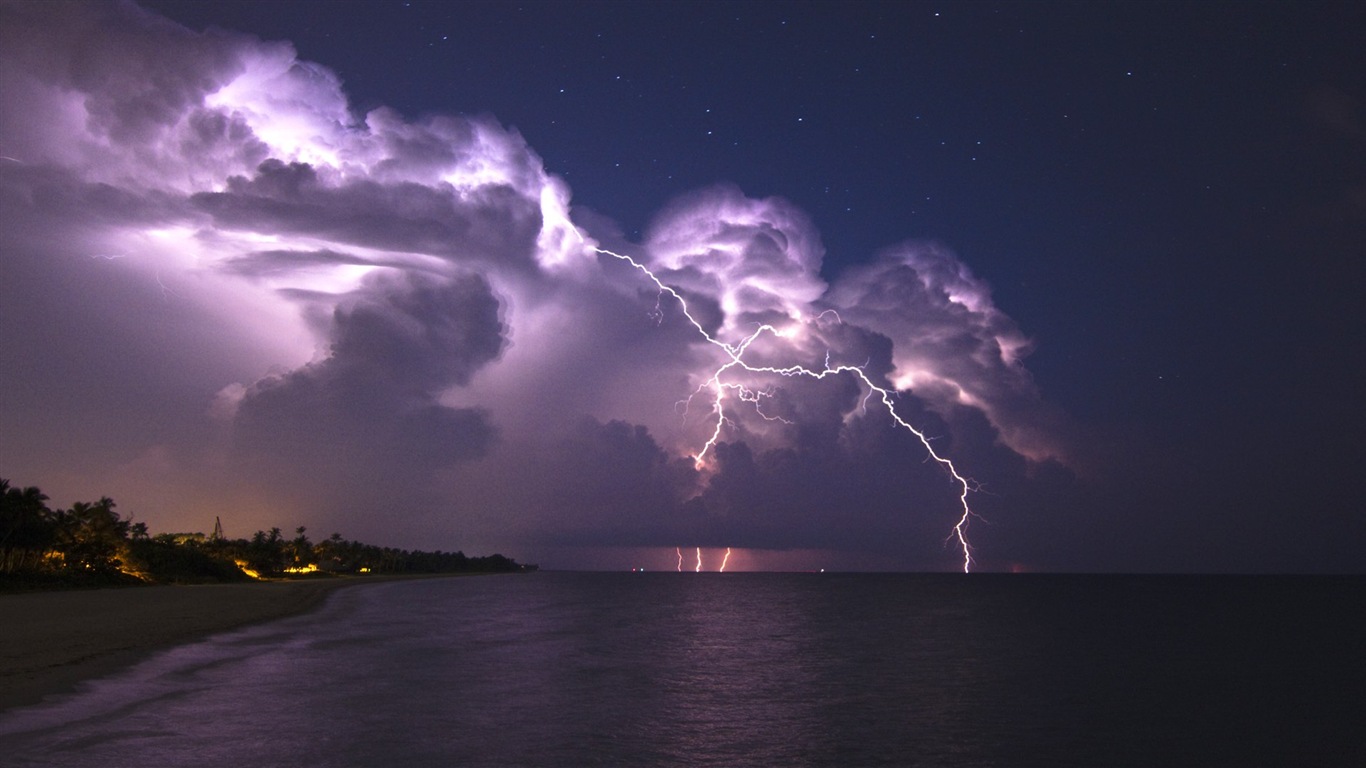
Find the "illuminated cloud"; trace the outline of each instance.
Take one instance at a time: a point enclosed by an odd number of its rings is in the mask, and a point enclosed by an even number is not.
[[[754,200],[745,197],[736,187],[722,186],[694,193],[674,202],[655,219],[645,246],[650,264],[664,281],[716,303],[723,314],[722,332],[738,335],[753,324],[800,318],[826,288],[818,273],[824,252],[819,236],[805,215],[781,199]]]
[[[981,409],[1001,433],[1002,439],[1014,450],[1039,460],[1063,455],[1054,438],[1043,431],[1044,420],[1054,420],[1041,401],[1023,360],[1033,346],[1010,318],[993,305],[989,287],[973,275],[968,267],[940,244],[909,243],[887,250],[874,264],[848,269],[830,290],[827,300],[845,320],[887,336],[893,343],[891,382],[900,390],[910,390],[942,410],[961,404]]]
[[[594,252],[594,244],[633,254],[686,299],[707,334],[736,345],[764,322],[776,328],[748,350],[753,360],[772,365],[857,365],[880,386],[903,390],[897,405],[969,469],[978,458],[1003,486],[1055,451],[1022,359],[1030,344],[962,263],[938,246],[903,246],[826,284],[820,235],[806,215],[780,198],[752,199],[730,185],[701,190],[667,205],[640,244],[625,242],[606,219],[571,208],[568,185],[550,175],[522,137],[489,119],[438,116],[412,122],[386,107],[356,115],[332,71],[297,59],[291,46],[228,33],[196,34],[128,5],[0,5],[0,149],[15,161],[0,163],[7,342],[31,363],[22,405],[43,419],[5,421],[6,431],[101,429],[126,432],[125,454],[100,449],[75,458],[98,480],[131,471],[110,488],[139,506],[139,485],[249,487],[244,493],[272,504],[237,525],[278,525],[281,509],[304,521],[412,545],[445,539],[494,544],[881,548],[941,560],[946,522],[954,519],[955,491],[917,442],[866,405],[866,390],[849,374],[817,382],[756,374],[737,377],[755,402],[732,402],[711,463],[698,468],[691,459],[716,428],[706,381],[727,356],[682,319],[681,307],[628,265]],[[60,384],[65,404],[42,399],[42,360],[68,356],[109,363],[99,386]],[[168,503],[146,515],[170,530],[198,525]],[[8,323],[13,316],[48,317],[72,300],[81,305],[68,322]],[[34,455],[27,479],[62,459],[52,449]],[[155,414],[167,414],[163,428],[138,428]],[[81,338],[90,328],[109,353]]]

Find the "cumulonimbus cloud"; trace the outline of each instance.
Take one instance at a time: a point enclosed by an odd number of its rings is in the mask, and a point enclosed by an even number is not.
[[[160,284],[181,308],[206,357],[229,337],[242,378],[207,370],[184,395],[227,426],[227,433],[181,434],[185,478],[249,469],[258,482],[289,491],[300,514],[338,515],[359,525],[381,497],[401,497],[429,530],[545,543],[671,545],[678,539],[775,547],[855,546],[918,537],[937,545],[955,494],[917,444],[868,407],[867,392],[850,376],[812,381],[757,374],[739,377],[753,400],[730,406],[711,463],[698,467],[689,458],[717,428],[707,382],[727,354],[683,320],[678,301],[596,246],[629,252],[685,300],[704,333],[733,346],[766,323],[778,331],[755,341],[747,353],[769,365],[856,365],[889,390],[970,473],[973,456],[1016,456],[1008,471],[1063,454],[1023,363],[1030,341],[992,301],[988,287],[941,245],[902,245],[826,284],[821,238],[809,218],[781,198],[751,199],[731,185],[699,190],[665,206],[641,244],[622,242],[592,215],[572,210],[568,185],[551,175],[521,136],[488,118],[441,116],[412,121],[386,108],[355,114],[335,73],[297,58],[290,45],[222,31],[199,35],[130,5],[0,4],[0,180],[6,243],[38,252],[57,240],[76,253],[117,257],[118,288],[97,301],[131,304],[133,283]],[[51,311],[57,296],[5,294],[34,313]],[[38,268],[66,275],[89,270],[81,259],[55,258]],[[164,351],[157,359],[182,368],[187,357]],[[80,222],[78,234],[56,235],[69,222]],[[37,325],[5,334],[42,334]]]

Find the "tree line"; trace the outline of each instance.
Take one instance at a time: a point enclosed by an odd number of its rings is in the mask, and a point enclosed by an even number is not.
[[[51,509],[47,497],[38,487],[13,487],[8,480],[0,479],[0,579],[19,586],[221,582],[304,576],[310,574],[509,572],[534,570],[500,554],[471,558],[462,552],[412,551],[348,541],[336,533],[316,543],[308,539],[306,527],[295,528],[295,537],[286,537],[278,527],[241,539],[224,538],[216,528],[214,534],[150,534],[146,525],[121,516],[108,496],[93,502],[76,502],[68,509]]]

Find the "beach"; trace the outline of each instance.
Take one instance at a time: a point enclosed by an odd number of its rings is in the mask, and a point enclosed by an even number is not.
[[[0,711],[39,702],[46,696],[71,691],[82,681],[103,676],[138,661],[154,651],[246,625],[295,615],[316,608],[333,589],[384,579],[375,577],[259,583],[140,587],[0,594],[0,614],[6,618],[0,626]]]

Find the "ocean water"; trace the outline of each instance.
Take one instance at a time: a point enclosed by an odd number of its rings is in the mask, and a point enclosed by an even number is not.
[[[316,613],[229,633],[168,651],[68,696],[0,715],[0,764],[7,766],[779,766],[1197,766],[1366,765],[1366,585],[1361,578],[806,574],[540,573],[525,575],[380,583],[339,591]]]

